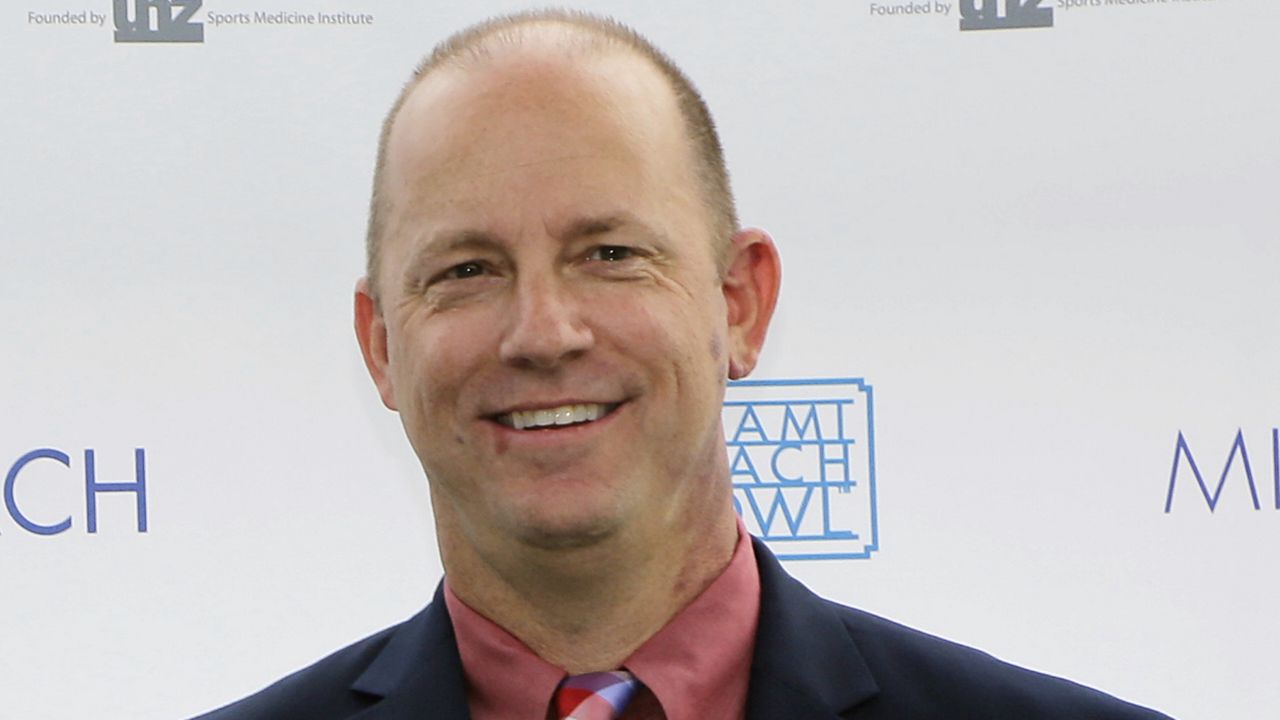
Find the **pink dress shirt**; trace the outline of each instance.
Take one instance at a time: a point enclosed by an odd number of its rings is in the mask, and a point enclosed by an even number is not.
[[[721,575],[622,664],[645,685],[633,699],[620,720],[741,720],[744,716],[752,654],[759,612],[759,576],[749,536],[740,521],[738,542],[730,562]],[[460,601],[445,581],[445,600],[453,625],[468,686],[468,701],[473,720],[547,720],[551,698],[565,671],[543,660],[519,640]]]

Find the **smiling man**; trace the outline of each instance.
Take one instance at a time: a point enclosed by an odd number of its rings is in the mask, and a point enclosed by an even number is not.
[[[357,329],[369,368],[386,406],[398,411],[429,479],[448,585],[461,601],[500,623],[543,657],[570,670],[618,664],[702,590],[728,563],[737,535],[719,417],[725,377],[749,371],[763,337],[778,285],[778,261],[770,241],[756,230],[719,241],[699,188],[697,159],[664,76],[634,55],[553,23],[520,29],[519,48],[493,41],[437,65],[405,99],[386,137],[385,221],[374,266],[357,292]],[[723,272],[717,253],[731,256]]]
[[[765,232],[738,227],[716,135],[701,100],[676,68],[634,33],[609,21],[554,11],[503,18],[464,31],[442,44],[413,77],[384,124],[371,211],[368,272],[355,291],[356,332],[369,371],[385,405],[398,413],[428,479],[446,580],[423,612],[207,717],[233,719],[596,718],[711,720],[818,718],[1154,718],[1160,716],[1070,683],[1016,668],[979,653],[819,599],[786,575],[762,544],[752,541],[735,516],[720,416],[726,381],[750,373],[763,343],[780,283],[779,255]]]

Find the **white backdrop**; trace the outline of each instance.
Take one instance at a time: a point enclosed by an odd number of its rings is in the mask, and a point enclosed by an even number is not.
[[[849,1],[806,4],[583,3],[634,25],[674,56],[703,90],[721,128],[744,221],[770,229],[784,253],[784,295],[758,378],[863,378],[874,387],[879,548],[869,559],[792,561],[788,569],[823,594],[1185,718],[1256,720],[1280,707],[1271,669],[1280,635],[1270,554],[1279,548],[1280,333],[1279,95],[1275,79],[1280,3],[1228,0],[1056,3],[1052,27],[960,32],[959,2]],[[424,481],[394,416],[383,409],[365,376],[350,329],[350,294],[359,269],[377,125],[415,60],[454,29],[519,4],[207,0],[193,17],[204,24],[203,43],[115,43],[109,0],[17,0],[0,11],[3,279],[0,283],[0,471],[41,447],[66,453],[70,468],[46,457],[27,464],[8,483],[18,515],[40,526],[71,519],[67,531],[43,536],[0,509],[0,718],[179,718],[222,704],[422,607],[440,575]],[[98,483],[133,482],[135,448],[145,449],[147,532],[137,532],[136,493],[98,493],[96,533],[88,533],[84,450],[93,449]],[[367,13],[363,24],[272,25],[252,13]],[[1177,442],[1181,432],[1212,497],[1238,435],[1242,439],[1212,513]],[[246,12],[250,23],[213,23]]]

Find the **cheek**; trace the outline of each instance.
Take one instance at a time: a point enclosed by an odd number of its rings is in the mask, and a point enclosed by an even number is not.
[[[462,380],[469,368],[477,367],[477,348],[482,339],[476,337],[475,324],[446,322],[444,318],[434,317],[420,323],[406,326],[391,349],[393,358],[397,397],[418,414],[434,413],[452,406]]]
[[[707,307],[689,302],[686,297],[664,302],[637,303],[625,310],[613,325],[619,336],[615,343],[627,356],[640,362],[659,375],[666,376],[676,383],[676,390],[682,395],[697,394],[708,379],[717,378],[725,361],[726,341],[722,332],[718,332],[708,316]]]
[[[694,321],[687,306],[681,303],[655,302],[638,301],[608,309],[601,306],[596,327],[608,327],[607,333],[615,338],[612,344],[628,356],[650,366],[676,366],[678,373],[696,359],[701,359],[706,345],[702,327]]]

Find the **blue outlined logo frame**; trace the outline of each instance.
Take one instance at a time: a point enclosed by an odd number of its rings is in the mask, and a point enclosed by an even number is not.
[[[879,547],[874,442],[874,407],[872,387],[861,378],[745,380],[729,382],[722,414],[736,509],[752,534],[762,537],[781,560],[868,559]]]

